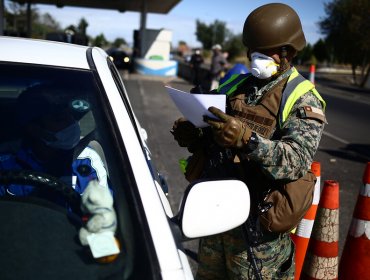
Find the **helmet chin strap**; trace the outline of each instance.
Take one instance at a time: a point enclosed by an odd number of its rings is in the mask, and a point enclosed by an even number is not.
[[[289,64],[287,58],[287,49],[284,45],[281,49],[280,61],[280,65],[279,66],[278,71],[280,74],[284,72],[289,68]]]

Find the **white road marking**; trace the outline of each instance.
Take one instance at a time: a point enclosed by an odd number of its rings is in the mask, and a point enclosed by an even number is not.
[[[323,131],[323,134],[328,137],[333,139],[343,144],[348,145],[350,144],[350,142],[346,140],[332,134],[326,131]]]

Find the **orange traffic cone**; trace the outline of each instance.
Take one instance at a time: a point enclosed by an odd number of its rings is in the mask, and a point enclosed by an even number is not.
[[[318,208],[317,216],[314,224],[305,262],[304,263],[301,279],[338,279],[338,254],[339,248],[338,244],[339,236],[339,186],[338,182],[331,180],[325,180]]]
[[[370,262],[370,162],[368,162],[363,177],[363,185],[361,188],[355,208],[351,225],[349,230],[344,248],[342,254],[339,270],[339,279],[361,279],[366,280],[370,279],[370,274],[369,270]]]
[[[313,63],[310,67],[310,72],[309,79],[314,85],[315,81],[315,66]]]
[[[295,244],[296,249],[295,260],[296,267],[295,274],[295,280],[299,280],[301,273],[305,257],[311,234],[319,202],[320,198],[321,190],[321,166],[319,162],[313,162],[311,166],[311,171],[313,172],[317,179],[315,186],[315,188],[312,205],[311,206],[297,227],[294,234],[291,234],[291,238]]]

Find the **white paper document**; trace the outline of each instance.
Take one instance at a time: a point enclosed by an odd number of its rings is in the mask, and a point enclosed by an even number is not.
[[[213,114],[208,111],[209,107],[213,106],[219,109],[223,112],[225,112],[226,104],[226,95],[222,94],[197,94],[186,92],[167,86],[165,86],[170,96],[183,116],[197,127],[205,127],[209,125],[203,121],[203,116],[206,115],[211,117],[216,118]]]

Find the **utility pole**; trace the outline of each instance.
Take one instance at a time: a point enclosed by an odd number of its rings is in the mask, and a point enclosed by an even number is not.
[[[140,18],[140,30],[139,34],[140,40],[140,57],[143,58],[146,45],[146,26],[147,8],[147,0],[142,0],[142,4]]]
[[[0,36],[4,35],[4,20],[5,22],[4,13],[4,0],[0,0]]]
[[[27,37],[30,38],[31,38],[32,32],[32,16],[31,3],[29,0],[27,3]]]

